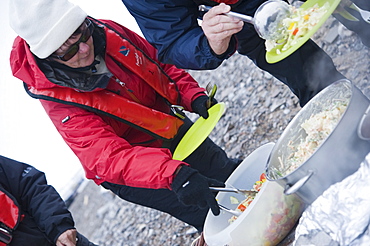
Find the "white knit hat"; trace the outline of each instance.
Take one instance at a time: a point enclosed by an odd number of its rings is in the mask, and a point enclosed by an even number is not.
[[[9,19],[10,25],[15,32],[29,44],[31,52],[41,59],[47,58],[61,46],[75,31],[83,22],[88,15],[78,6],[66,0],[10,0],[10,21]]]

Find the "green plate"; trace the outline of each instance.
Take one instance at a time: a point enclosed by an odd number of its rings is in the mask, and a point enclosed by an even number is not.
[[[311,36],[321,27],[331,14],[332,14],[339,4],[341,0],[307,0],[300,8],[306,9],[318,4],[321,8],[327,1],[330,5],[327,12],[323,15],[322,19],[304,36],[299,39],[296,44],[292,46],[288,49],[284,51],[283,51],[279,54],[276,53],[276,49],[281,48],[282,45],[276,47],[270,51],[266,53],[266,61],[269,63],[275,63],[280,61],[284,59],[290,55],[310,39]]]
[[[173,155],[173,159],[178,160],[183,160],[189,156],[208,136],[214,128],[221,117],[225,111],[225,104],[221,102],[212,106],[208,111],[209,116],[206,120],[202,117],[199,117],[197,121],[192,125],[181,140],[175,150]]]

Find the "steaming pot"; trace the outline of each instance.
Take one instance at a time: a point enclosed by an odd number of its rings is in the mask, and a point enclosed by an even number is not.
[[[361,91],[348,80],[340,80],[327,87],[310,100],[293,119],[286,128],[271,152],[267,162],[266,171],[266,176],[269,181],[277,181],[284,189],[284,194],[297,194],[306,204],[310,204],[327,189],[331,185],[342,180],[356,171],[365,157],[370,151],[370,108],[370,101]],[[297,146],[302,139],[306,134],[301,125],[305,120],[309,119],[311,115],[317,114],[338,100],[340,100],[348,103],[344,112],[336,125],[330,134],[318,147],[309,158],[294,170],[281,176],[277,175],[276,170],[282,168],[288,157],[292,152],[291,146]]]

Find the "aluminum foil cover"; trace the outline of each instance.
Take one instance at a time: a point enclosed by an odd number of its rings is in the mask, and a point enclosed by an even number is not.
[[[301,217],[295,232],[295,240],[293,243],[294,246],[312,245],[317,246],[323,245],[328,246],[345,246],[370,245],[370,229],[369,225],[370,219],[370,153],[361,164],[360,169],[342,181],[331,186],[307,208]]]

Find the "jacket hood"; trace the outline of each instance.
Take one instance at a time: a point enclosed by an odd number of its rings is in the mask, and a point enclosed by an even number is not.
[[[10,56],[10,63],[12,72],[14,76],[23,81],[28,85],[37,88],[44,89],[56,87],[56,85],[49,81],[44,74],[39,68],[34,55],[31,52],[28,45],[25,40],[18,36],[14,41]]]

